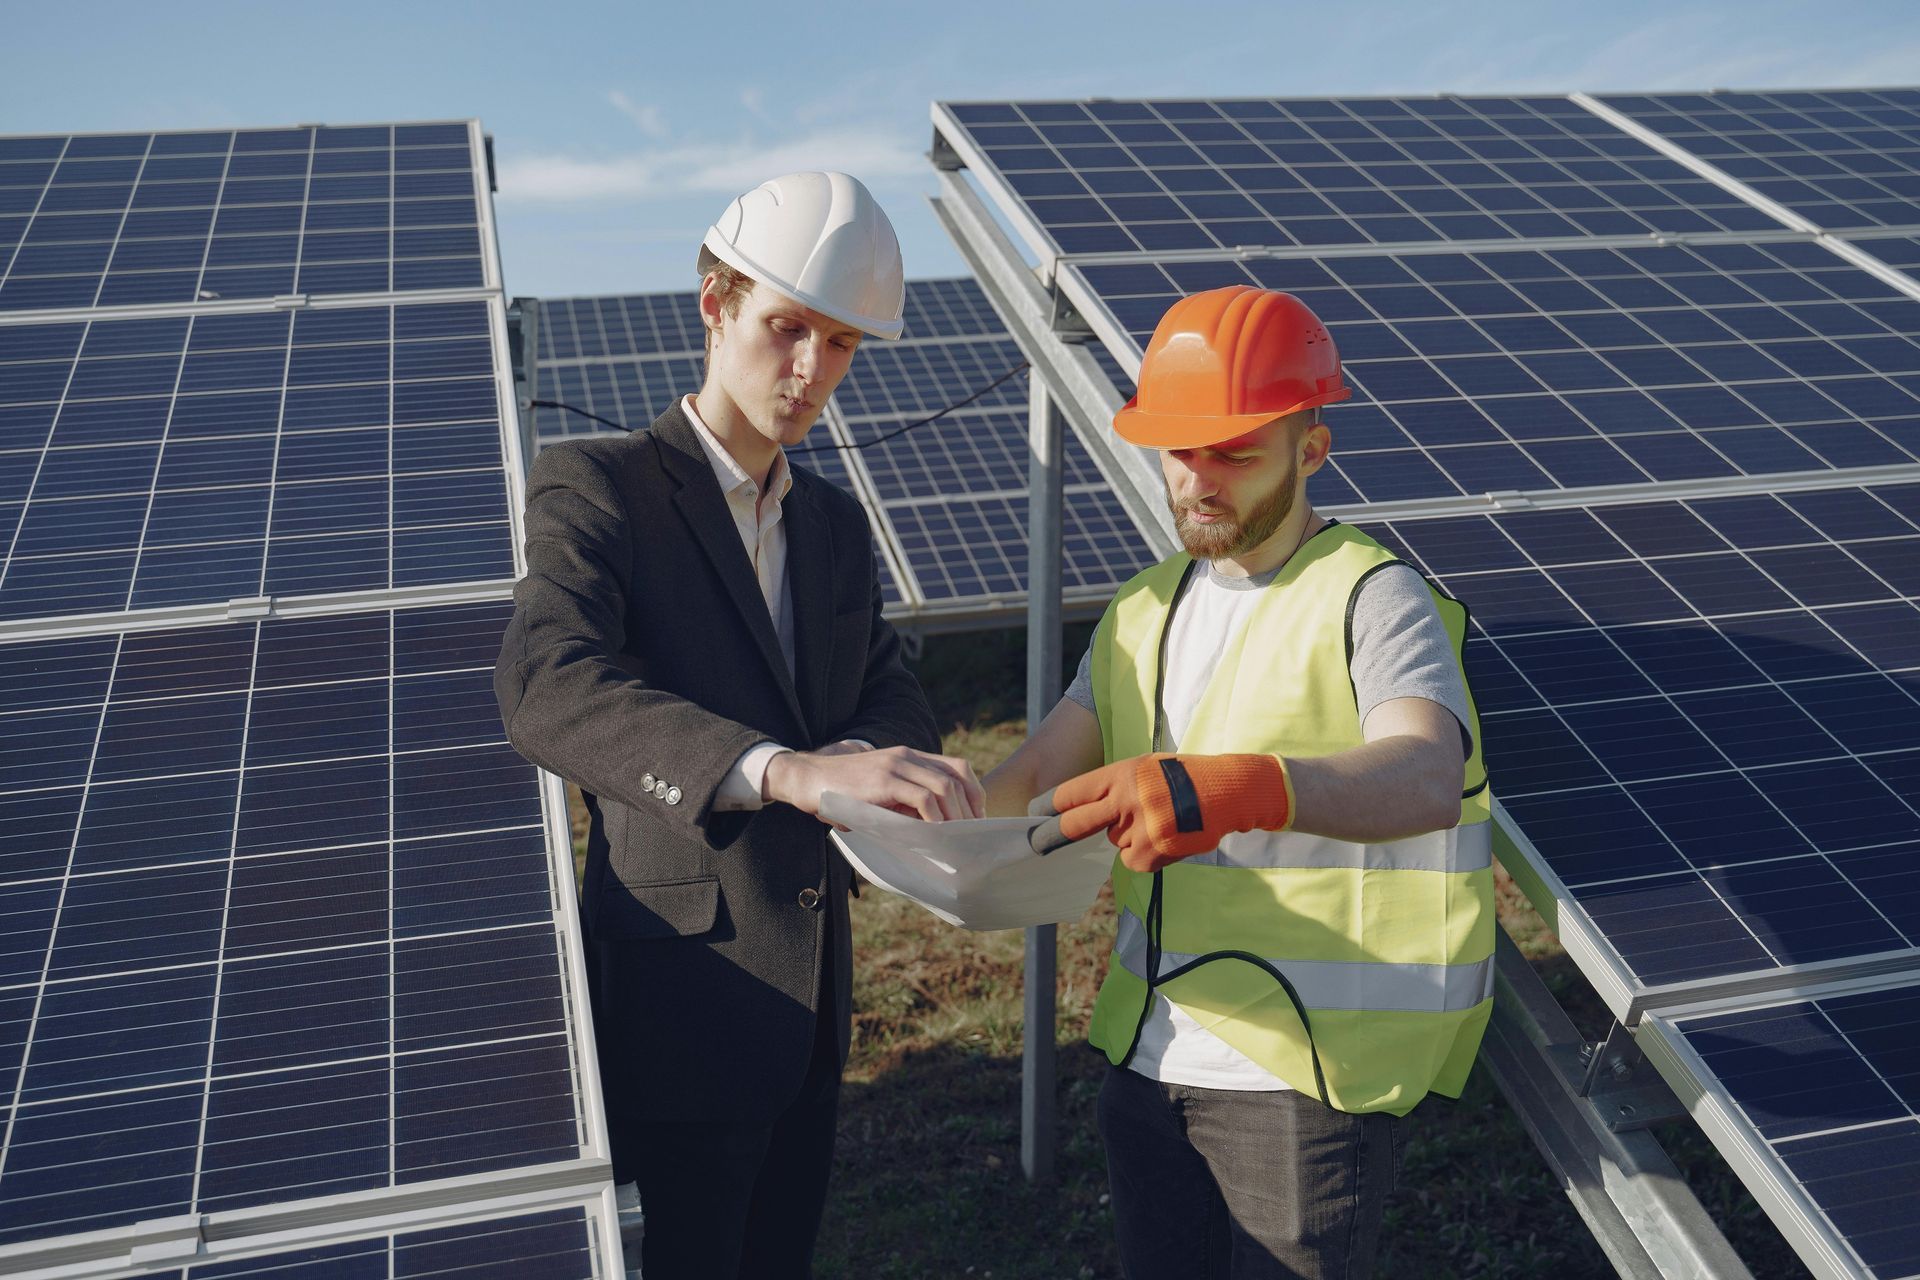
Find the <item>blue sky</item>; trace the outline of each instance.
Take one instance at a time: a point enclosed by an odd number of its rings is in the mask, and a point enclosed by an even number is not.
[[[896,220],[911,277],[963,274],[964,266],[923,202],[936,186],[926,160],[931,100],[1084,97],[1286,95],[1849,86],[1920,82],[1920,5],[1908,0],[1569,3],[1565,0],[1336,0],[1227,4],[1196,0],[1092,4],[974,0],[944,3],[582,3],[311,0],[307,4],[0,0],[0,133],[26,133],[479,117],[496,141],[501,187],[496,204],[509,291],[549,297],[691,288],[696,242],[733,194],[783,170],[840,167],[865,178]]]

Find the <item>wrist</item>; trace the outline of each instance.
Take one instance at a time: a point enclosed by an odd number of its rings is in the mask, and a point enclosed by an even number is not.
[[[762,793],[764,800],[770,802],[791,803],[794,795],[795,773],[800,766],[799,753],[790,749],[780,752],[768,761],[762,781]]]

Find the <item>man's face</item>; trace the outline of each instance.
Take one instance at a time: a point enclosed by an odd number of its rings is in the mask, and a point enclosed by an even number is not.
[[[1329,438],[1325,426],[1278,419],[1242,436],[1202,448],[1161,450],[1161,465],[1177,533],[1187,554],[1206,560],[1244,556],[1267,541],[1285,523],[1299,497],[1301,476],[1316,471],[1326,455]]]
[[[848,369],[862,332],[810,309],[764,285],[756,284],[745,296],[736,315],[722,315],[718,301],[703,291],[701,306],[710,328],[718,321],[709,356],[708,386],[718,386],[755,430],[776,445],[790,446],[802,441]]]

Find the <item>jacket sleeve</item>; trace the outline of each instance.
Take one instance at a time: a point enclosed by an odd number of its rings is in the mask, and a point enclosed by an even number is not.
[[[651,686],[622,664],[633,541],[622,496],[599,459],[587,449],[564,444],[540,452],[529,473],[526,527],[528,573],[515,587],[515,609],[496,665],[494,684],[509,741],[524,757],[593,793],[635,808],[645,802],[654,817],[685,828],[688,838],[722,840],[721,834],[707,829],[715,793],[740,754],[767,735]],[[645,798],[640,779],[651,772],[682,790],[682,802],[673,806]]]
[[[882,613],[883,600],[864,515],[860,516],[859,545],[866,551],[865,562],[870,585],[870,626],[866,664],[858,706],[850,722],[829,735],[832,740],[854,738],[872,743],[877,748],[904,746],[937,753],[942,745],[939,730],[925,693],[914,675],[903,664],[900,638]]]

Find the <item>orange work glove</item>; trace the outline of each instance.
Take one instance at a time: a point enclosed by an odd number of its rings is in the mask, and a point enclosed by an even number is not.
[[[1125,866],[1137,873],[1151,873],[1181,859],[1213,850],[1228,833],[1255,830],[1286,830],[1293,817],[1293,788],[1280,758],[1261,754],[1187,755],[1157,753],[1130,758],[1085,773],[1060,784],[1049,797],[1057,818],[1034,831],[1033,846],[1041,853],[1106,829]]]

